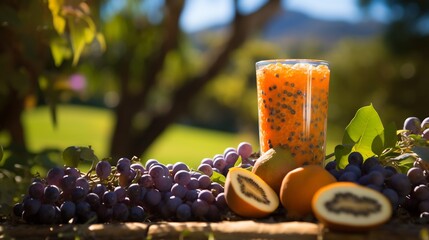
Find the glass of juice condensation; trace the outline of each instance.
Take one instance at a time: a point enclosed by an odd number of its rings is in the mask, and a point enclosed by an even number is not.
[[[328,98],[330,74],[329,64],[325,61],[321,60],[303,59],[275,59],[256,62],[259,137],[261,154],[272,148],[279,146],[289,149],[297,166],[313,164],[322,165],[325,157],[328,102]]]

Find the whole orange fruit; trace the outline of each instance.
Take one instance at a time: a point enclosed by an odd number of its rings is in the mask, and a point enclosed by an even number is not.
[[[317,165],[308,165],[294,169],[286,174],[282,182],[280,193],[280,202],[287,211],[288,216],[295,218],[301,218],[312,213],[312,199],[317,190],[326,185],[336,182],[336,178],[321,166]]]

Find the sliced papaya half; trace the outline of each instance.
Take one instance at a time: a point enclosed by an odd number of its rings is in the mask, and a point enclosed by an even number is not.
[[[364,231],[372,229],[385,223],[391,218],[393,210],[390,201],[381,193],[370,188],[349,182],[337,182],[325,186],[318,190],[313,197],[312,202],[312,209],[314,214],[318,220],[330,229],[344,231]]]
[[[237,214],[244,217],[258,218],[267,216],[278,208],[279,204],[279,200],[278,196],[272,188],[263,180],[258,176],[250,171],[239,167],[234,167],[230,169],[226,178],[224,191],[226,201],[230,209]]]

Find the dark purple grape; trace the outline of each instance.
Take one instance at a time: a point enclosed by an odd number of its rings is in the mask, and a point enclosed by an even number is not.
[[[429,212],[429,200],[424,200],[426,201],[421,201],[418,205],[418,209],[420,213],[425,212]]]
[[[107,205],[101,204],[97,210],[96,211],[98,218],[99,222],[103,223],[108,222],[111,220],[112,216],[112,208],[105,206]]]
[[[207,219],[210,221],[219,221],[221,218],[220,212],[216,205],[210,204],[209,206],[209,210],[207,214],[206,215]]]
[[[390,186],[397,192],[399,196],[404,196],[408,195],[411,191],[411,183],[408,178],[407,175],[401,173],[397,173],[392,176],[389,181]]]
[[[107,190],[106,186],[105,186],[102,184],[97,184],[92,190],[93,193],[97,194],[100,198],[101,200],[104,194]]]
[[[339,178],[338,181],[349,182],[356,182],[358,181],[358,177],[354,172],[348,171],[344,171]]]
[[[150,159],[148,160],[147,161],[145,165],[146,170],[149,170],[152,166],[152,165],[160,163],[155,159]]]
[[[123,203],[116,203],[112,208],[112,219],[117,221],[120,222],[124,222],[128,219],[129,215],[129,211],[127,206]]]
[[[64,175],[64,176],[60,181],[60,186],[62,190],[65,195],[70,195],[72,190],[76,187],[76,182],[77,178],[75,176],[71,175]]]
[[[111,164],[107,161],[101,161],[97,163],[96,168],[96,173],[98,177],[102,180],[108,179],[107,178],[110,176],[111,172]]]
[[[117,197],[117,201],[120,202],[124,201],[127,195],[127,190],[126,190],[120,186],[116,186],[118,187],[115,187],[114,192],[116,193]]]
[[[155,180],[157,178],[161,178],[166,176],[164,167],[163,167],[159,164],[157,164],[153,166],[149,169],[149,175]]]
[[[154,178],[154,185],[159,191],[163,192],[170,191],[171,188],[173,184],[173,181],[171,177],[167,176],[165,176],[158,178]]]
[[[423,184],[421,185],[419,185],[414,188],[411,196],[416,199],[420,201],[422,201],[429,200],[429,187]]]
[[[357,176],[355,177],[360,178],[362,174],[361,170],[359,166],[352,164],[347,165],[344,169],[345,172],[352,172]]]
[[[384,169],[384,174],[385,178],[388,178],[392,176],[397,173],[397,171],[394,167],[390,166],[385,166]]]
[[[176,212],[178,206],[183,203],[182,199],[178,197],[174,196],[171,196],[171,197],[167,199],[166,203],[166,207],[167,207],[169,211],[174,212],[172,213]]]
[[[103,202],[107,207],[111,207],[117,203],[117,194],[115,192],[111,191],[106,191],[103,196],[102,198]]]
[[[372,184],[378,186],[383,186],[385,178],[384,178],[383,174],[378,171],[373,171],[368,174],[369,178],[368,179],[368,184]]]
[[[82,187],[78,186],[74,188],[71,193],[71,197],[73,202],[77,203],[81,201],[85,200],[87,193]]]
[[[421,130],[423,130],[423,131],[429,128],[429,117],[426,117],[421,123]]]
[[[33,215],[37,214],[42,204],[40,200],[38,199],[30,198],[28,198],[23,201],[23,210],[27,212],[28,214]]]
[[[185,163],[181,162],[178,162],[174,164],[172,170],[172,175],[175,176],[175,175],[179,170],[183,170],[187,172],[189,172],[189,168]]]
[[[206,190],[201,190],[198,195],[198,199],[204,200],[205,202],[210,203],[208,204],[214,203],[215,199],[215,196],[213,196],[212,192],[208,190],[204,189]]]
[[[189,190],[186,192],[185,199],[186,201],[190,201],[192,202],[196,200],[198,198],[199,192],[198,190]]]
[[[395,210],[399,204],[399,197],[396,191],[390,188],[386,188],[382,190],[382,194],[388,198],[392,205]]]
[[[361,185],[365,185],[364,186],[369,184],[369,175],[362,175],[358,180],[357,182]]]
[[[236,149],[232,147],[229,147],[225,149],[223,153],[223,157],[226,158],[226,156],[229,152],[233,152],[237,153],[237,150]]]
[[[187,189],[190,190],[196,189],[199,188],[199,184],[198,179],[194,178],[196,177],[191,177],[190,181],[189,182],[186,186]]]
[[[238,153],[235,151],[231,151],[229,152],[225,155],[224,156],[224,160],[225,158],[226,165],[231,165],[233,166],[235,164],[239,157]]]
[[[252,146],[250,143],[246,142],[242,142],[238,145],[237,149],[237,153],[243,158],[241,159],[248,159],[251,155],[253,151]]]
[[[188,171],[184,170],[178,170],[174,176],[174,181],[179,184],[184,186],[188,184],[189,183],[191,178],[191,175]]]
[[[138,183],[134,183],[130,185],[127,190],[127,194],[131,202],[136,202],[140,200],[141,192],[142,191],[140,185],[136,184]]]
[[[125,158],[120,158],[122,159],[119,159],[116,165],[117,172],[123,174],[121,173],[125,173],[129,172],[130,169],[131,171],[131,161],[129,159]]]
[[[88,213],[89,212],[91,211],[91,207],[89,203],[85,201],[81,201],[77,203],[76,204],[76,214],[80,220],[79,222],[85,222],[87,220],[86,217]]]
[[[143,174],[138,181],[139,184],[143,187],[148,188],[152,188],[154,183],[153,184],[153,180],[152,177],[148,174]]]
[[[187,191],[188,191],[185,186],[181,185],[182,184],[175,183],[171,188],[171,193],[175,196],[182,199],[186,196]]]
[[[427,140],[429,141],[429,128],[427,129],[425,129],[422,134],[422,137]]]
[[[143,222],[145,219],[145,212],[143,207],[139,206],[132,206],[129,211],[129,220],[133,222]]]
[[[60,186],[60,181],[63,177],[65,175],[64,173],[64,169],[59,167],[54,167],[48,171],[46,179],[48,185],[53,185]]]
[[[176,210],[176,216],[179,221],[187,221],[191,219],[192,215],[191,207],[187,204],[182,203],[182,204],[179,205]]]
[[[51,203],[51,204],[55,203],[59,200],[60,196],[60,191],[58,187],[54,185],[49,185],[45,187],[44,192],[44,199],[46,202],[47,203]]]
[[[64,201],[61,206],[60,209],[62,221],[64,223],[68,223],[71,219],[75,217],[76,213],[76,204],[70,201]]]
[[[343,173],[345,171],[342,169],[333,169],[329,170],[329,173],[332,175],[338,180]]]
[[[14,216],[19,217],[21,217],[24,210],[23,209],[23,203],[16,203],[13,207],[13,212]]]
[[[82,187],[85,191],[86,194],[89,193],[90,189],[90,185],[88,181],[85,177],[78,177],[80,178],[76,179],[76,187]]]
[[[200,199],[197,199],[197,200],[193,202],[191,208],[193,216],[194,216],[200,219],[204,219],[205,215],[208,213],[209,209],[209,204],[206,202]]]
[[[140,171],[138,172],[143,173],[145,172],[145,168],[139,163],[134,163],[130,165],[130,168],[134,170],[135,171]]]
[[[198,171],[199,171],[210,177],[211,175],[212,177],[213,171],[212,166],[210,166],[210,165],[206,163],[203,163],[198,166]]]
[[[207,189],[209,188],[211,184],[211,180],[209,176],[205,175],[201,175],[198,179],[199,184],[199,188],[202,189]]]
[[[360,167],[363,163],[363,157],[361,153],[357,152],[353,152],[349,154],[348,159],[349,164],[350,164]]]
[[[97,210],[101,203],[100,197],[97,194],[93,193],[88,193],[85,199],[85,201],[89,203],[91,207],[92,210]]]
[[[209,158],[204,158],[201,162],[201,164],[207,164],[212,167],[213,167],[213,159]]]
[[[42,204],[39,209],[38,213],[37,214],[37,220],[42,224],[54,224],[56,219],[56,209],[54,205],[50,204]]]
[[[228,206],[226,202],[225,194],[224,193],[220,193],[216,196],[215,200],[215,204],[218,208],[219,209],[221,210],[229,208],[228,207]]]
[[[333,169],[337,169],[336,168],[337,165],[335,160],[329,162],[325,165],[325,169],[329,171],[329,170]]]
[[[369,188],[370,188],[376,191],[381,192],[383,189],[383,187],[379,185],[371,184],[371,183],[365,186]]]
[[[45,186],[40,182],[34,182],[29,186],[28,191],[28,193],[31,198],[38,199],[42,199],[44,194],[44,190]]]
[[[411,184],[416,185],[427,183],[426,176],[425,178],[424,173],[422,169],[418,167],[411,167],[407,172],[408,179],[410,180]]]
[[[213,167],[218,169],[219,171],[223,171],[224,167],[225,169],[226,164],[225,159],[224,161],[223,157],[220,157],[216,159],[213,162]]]
[[[157,189],[148,189],[148,190],[145,197],[145,202],[149,204],[150,206],[154,206],[158,205],[161,200],[162,196],[159,190]]]
[[[421,121],[416,117],[409,117],[404,121],[403,128],[404,130],[408,130],[410,134],[419,134],[421,130]]]
[[[216,182],[212,182],[210,185],[209,189],[215,197],[216,196],[219,194],[224,192],[224,187],[220,184]]]
[[[195,171],[191,171],[193,172],[189,172],[191,173],[191,177],[193,177],[197,179],[202,175],[204,175],[202,173]]]
[[[366,159],[362,165],[363,174],[364,173],[369,173],[371,169],[375,166],[379,165],[380,164],[378,158],[374,157],[370,157]]]
[[[69,175],[74,176],[77,180],[77,178],[81,177],[81,175],[79,169],[72,167],[67,167],[64,171],[64,175]]]

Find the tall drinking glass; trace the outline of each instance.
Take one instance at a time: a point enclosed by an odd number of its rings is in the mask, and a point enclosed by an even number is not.
[[[300,166],[311,164],[322,164],[325,156],[329,84],[330,76],[329,64],[325,61],[321,60],[303,59],[275,59],[260,61],[256,63],[259,133],[260,149],[262,153],[274,147],[279,146],[289,149],[297,165]]]

